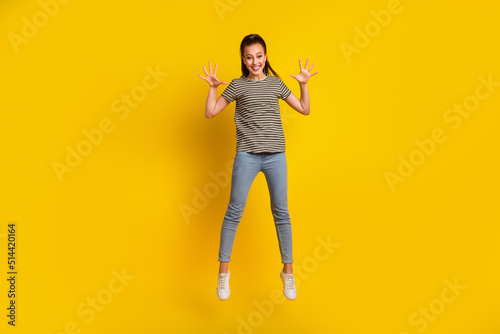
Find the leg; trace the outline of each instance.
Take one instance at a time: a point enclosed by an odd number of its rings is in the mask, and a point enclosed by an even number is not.
[[[293,254],[291,226],[290,218],[288,209],[287,194],[287,166],[285,152],[267,154],[263,162],[263,171],[266,177],[270,194],[271,204],[271,208],[277,233],[282,262],[284,263],[284,273],[292,273]]]
[[[220,262],[219,273],[227,273],[228,271],[228,262],[221,262],[223,261]]]
[[[291,274],[293,273],[293,264],[291,263],[284,263],[283,270],[284,273]]]
[[[260,160],[260,156],[245,152],[238,151],[235,156],[232,174],[230,199],[222,225],[221,229],[219,253],[220,268],[219,272],[227,272],[227,262],[231,261],[230,257],[238,225],[242,216],[246,203],[249,191],[252,184],[261,167]]]

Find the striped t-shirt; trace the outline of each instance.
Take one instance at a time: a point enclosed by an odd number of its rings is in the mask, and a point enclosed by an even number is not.
[[[290,96],[291,92],[280,78],[268,75],[263,80],[249,80],[242,75],[240,78],[233,79],[221,95],[230,102],[236,101],[235,114],[234,119],[236,127],[236,133],[237,143],[236,150],[254,153],[272,153],[285,151],[285,141],[280,112],[279,103],[280,98],[284,100]]]

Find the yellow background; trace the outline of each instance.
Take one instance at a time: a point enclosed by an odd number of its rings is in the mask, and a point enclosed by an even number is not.
[[[370,333],[381,334],[422,333],[500,334],[498,315],[500,293],[498,263],[499,254],[498,160],[500,86],[455,130],[442,118],[447,109],[474,95],[480,76],[500,81],[498,30],[500,7],[495,1],[400,1],[400,12],[348,61],[340,47],[343,42],[355,46],[356,27],[362,29],[375,19],[370,11],[386,10],[391,1],[275,1],[219,0],[227,9],[218,13],[212,1],[73,1],[59,5],[58,12],[16,51],[8,36],[23,34],[23,17],[30,21],[42,10],[38,1],[0,1],[1,151],[0,244],[3,273],[0,288],[2,333]],[[220,227],[229,197],[229,185],[215,187],[211,173],[223,173],[235,154],[234,103],[212,120],[203,118],[208,84],[197,77],[210,62],[219,64],[218,79],[229,81],[240,76],[239,44],[244,35],[258,32],[268,44],[268,60],[294,94],[300,96],[298,83],[289,74],[299,74],[298,59],[310,58],[319,74],[310,79],[311,114],[303,117],[280,100],[286,137],[295,268],[309,266],[308,279],[301,279],[297,300],[275,304],[266,315],[255,304],[270,304],[273,290],[281,290],[279,250],[264,176],[260,173],[253,184],[232,252],[230,299],[221,303],[216,295]],[[111,119],[115,128],[59,183],[52,162],[65,163],[67,146],[74,148],[86,138],[81,131],[97,128],[102,119]],[[384,173],[397,173],[400,155],[407,159],[417,148],[415,140],[429,139],[434,128],[442,128],[448,138],[403,182],[398,182],[392,192]],[[17,327],[7,326],[6,238],[7,222],[17,222],[18,296]],[[123,120],[112,109],[112,103],[142,83],[149,66],[169,73]],[[91,321],[76,310],[91,297],[107,302]],[[213,192],[187,220],[180,208],[194,207],[195,193],[211,187]],[[328,237],[339,246],[324,260],[315,258],[315,250]],[[454,279],[464,288],[451,303],[442,303],[442,293]],[[113,272],[123,271],[132,276],[120,292],[110,294],[109,286],[119,287]],[[420,316],[410,320],[414,313],[430,307],[440,311],[430,320]]]

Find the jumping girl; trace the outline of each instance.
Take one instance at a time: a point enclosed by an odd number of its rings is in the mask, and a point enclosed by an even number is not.
[[[244,37],[240,46],[242,76],[232,80],[216,101],[217,87],[222,84],[227,85],[227,83],[216,78],[217,63],[213,72],[209,62],[209,74],[203,65],[206,77],[198,76],[207,81],[210,86],[206,103],[205,116],[211,118],[217,115],[236,99],[235,115],[236,135],[237,142],[232,173],[230,200],[222,223],[218,259],[220,263],[218,279],[217,295],[220,300],[226,300],[230,295],[229,282],[230,275],[228,267],[236,232],[245,207],[250,188],[257,174],[262,171],[266,178],[270,195],[272,212],[276,229],[283,268],[280,273],[285,297],[290,300],[294,300],[297,294],[293,275],[292,238],[291,227],[287,199],[287,168],[285,152],[285,141],[279,106],[279,98],[285,100],[287,104],[300,113],[307,116],[310,112],[310,104],[307,83],[310,77],[318,73],[310,73],[315,63],[307,70],[308,58],[304,68],[299,58],[300,71],[299,75],[290,75],[299,82],[301,95],[300,100],[292,93],[272,68],[267,58],[267,49],[263,38],[255,33]],[[275,75],[269,75],[269,71]]]

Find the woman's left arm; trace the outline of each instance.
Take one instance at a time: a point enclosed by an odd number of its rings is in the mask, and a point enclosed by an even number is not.
[[[308,90],[307,85],[308,79],[318,73],[317,71],[312,74],[310,72],[314,66],[314,62],[308,71],[307,68],[309,59],[307,59],[306,64],[304,68],[302,68],[302,64],[299,58],[300,72],[298,75],[292,75],[299,83],[301,93],[300,100],[292,93],[285,101],[287,104],[300,113],[304,115],[310,115],[310,103]]]

